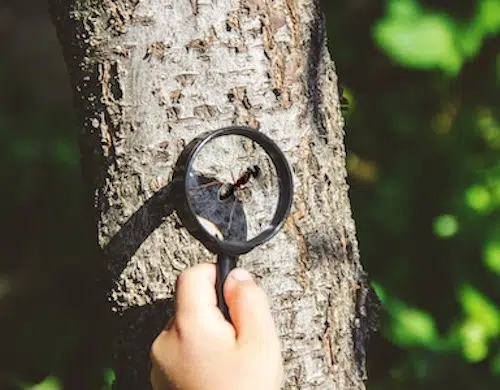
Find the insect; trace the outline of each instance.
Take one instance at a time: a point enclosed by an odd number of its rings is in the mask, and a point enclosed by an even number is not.
[[[262,173],[260,167],[256,165],[250,165],[242,171],[236,179],[232,176],[232,182],[212,181],[192,189],[197,190],[215,185],[219,185],[217,196],[220,201],[224,201],[230,199],[233,195],[235,199],[230,211],[228,224],[226,230],[230,230],[237,202],[243,202],[245,197],[243,191],[250,183],[251,179],[256,179],[260,177]]]
[[[233,177],[233,183],[225,183],[220,187],[218,195],[220,200],[224,200],[234,195],[236,190],[245,188],[247,184],[253,178],[257,179],[260,176],[261,172],[260,168],[256,165],[251,165],[246,168],[235,181]]]

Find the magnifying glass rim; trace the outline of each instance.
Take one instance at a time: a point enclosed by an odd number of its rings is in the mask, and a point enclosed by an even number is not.
[[[291,208],[293,196],[293,180],[290,166],[284,154],[270,138],[258,130],[242,126],[230,126],[201,134],[189,143],[194,147],[188,149],[188,155],[184,158],[180,158],[184,164],[182,175],[182,189],[185,206],[180,211],[181,217],[185,222],[186,228],[210,250],[215,253],[222,253],[234,256],[246,253],[272,238],[279,230],[283,224]],[[250,139],[260,145],[270,158],[276,170],[279,187],[278,205],[269,225],[255,237],[246,241],[223,241],[206,231],[198,219],[197,215],[188,199],[188,179],[194,159],[201,149],[209,142],[219,137],[229,135],[239,135]]]

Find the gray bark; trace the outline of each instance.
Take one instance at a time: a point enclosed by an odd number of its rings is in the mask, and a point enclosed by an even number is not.
[[[105,253],[111,281],[109,292],[110,307],[118,316],[118,340],[115,352],[116,389],[147,388],[149,369],[148,351],[151,342],[172,312],[171,300],[176,276],[189,265],[215,259],[181,225],[170,201],[170,183],[175,162],[184,145],[201,132],[233,124],[249,125],[269,135],[285,152],[293,168],[295,185],[294,207],[281,232],[269,242],[240,258],[240,264],[252,272],[269,295],[282,343],[285,363],[285,389],[363,389],[366,377],[364,367],[366,332],[371,325],[366,305],[367,284],[360,264],[346,181],[344,134],[334,67],[327,51],[323,17],[316,0],[51,0],[51,13],[61,41],[74,88],[75,101],[81,122],[82,163],[94,203],[98,243]]]

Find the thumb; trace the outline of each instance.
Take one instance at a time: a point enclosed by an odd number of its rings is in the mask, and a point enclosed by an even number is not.
[[[236,268],[229,273],[224,285],[224,294],[229,311],[236,333],[237,342],[244,344],[261,344],[262,342],[266,344],[277,338],[274,322],[270,310],[266,294],[255,282],[247,271],[241,268]]]

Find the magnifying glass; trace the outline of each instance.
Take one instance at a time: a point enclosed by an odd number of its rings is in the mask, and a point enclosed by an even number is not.
[[[217,267],[216,290],[219,307],[227,320],[231,320],[223,295],[224,281],[231,270],[236,267],[237,257],[250,251],[273,237],[281,227],[290,210],[293,196],[293,185],[291,169],[283,153],[271,139],[259,131],[247,127],[233,126],[204,133],[194,139],[185,147],[176,164],[174,176],[177,212],[187,230],[217,256]]]

